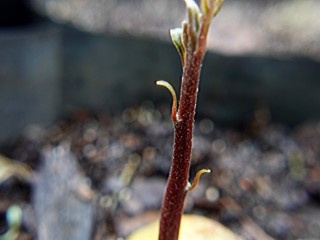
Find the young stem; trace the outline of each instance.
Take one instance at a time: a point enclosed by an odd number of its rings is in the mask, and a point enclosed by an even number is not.
[[[160,233],[159,240],[178,240],[179,229],[185,198],[187,193],[187,189],[189,174],[192,143],[193,125],[197,92],[200,71],[200,67],[202,56],[195,56],[195,61],[187,62],[184,71],[182,81],[180,102],[178,116],[179,121],[174,123],[174,143],[173,158],[170,172],[167,184],[167,187],[162,206],[160,226]]]
[[[185,0],[188,11],[188,22],[184,22],[181,30],[173,30],[171,34],[173,41],[179,52],[183,66],[183,71],[180,96],[180,101],[176,119],[173,119],[174,127],[174,135],[173,158],[161,211],[159,240],[178,240],[181,219],[183,212],[184,201],[189,188],[188,182],[191,156],[192,145],[193,127],[199,80],[202,60],[205,53],[207,35],[213,13],[219,10],[223,0],[202,0],[201,5],[202,15],[200,10],[193,0]]]

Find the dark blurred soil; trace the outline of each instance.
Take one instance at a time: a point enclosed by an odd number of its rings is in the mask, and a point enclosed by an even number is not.
[[[40,239],[50,235],[59,240],[68,235],[70,240],[91,238],[95,240],[110,239],[122,239],[134,229],[157,218],[161,203],[171,159],[173,131],[167,107],[154,107],[150,102],[140,106],[127,109],[120,115],[113,116],[105,113],[94,113],[82,110],[45,129],[31,125],[22,136],[12,139],[1,146],[1,154],[32,167],[32,180],[13,174],[0,182],[0,228],[1,234],[7,230],[5,215],[9,206],[16,204],[22,208],[23,214],[21,233],[19,239]],[[219,221],[246,239],[320,239],[320,123],[308,122],[292,128],[271,122],[267,109],[258,110],[250,122],[238,129],[216,126],[212,120],[198,116],[196,123],[190,175],[191,182],[198,169],[209,168],[213,172],[202,177],[196,190],[190,193],[186,201],[185,212],[203,215]]]

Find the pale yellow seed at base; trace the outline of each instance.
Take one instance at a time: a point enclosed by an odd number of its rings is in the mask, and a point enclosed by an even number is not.
[[[183,215],[181,224],[179,240],[241,240],[242,238],[235,234],[227,228],[221,224],[215,221],[208,218],[196,215]],[[158,240],[159,228],[159,221],[156,221],[141,228],[131,234],[126,240]]]

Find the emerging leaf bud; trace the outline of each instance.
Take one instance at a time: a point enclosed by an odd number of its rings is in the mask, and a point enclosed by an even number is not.
[[[204,16],[207,16],[209,10],[209,6],[208,5],[210,4],[210,0],[201,0],[200,5],[201,11]]]
[[[215,4],[214,7],[213,17],[215,17],[218,13],[224,1],[225,0],[216,0],[214,4]]]
[[[185,0],[186,6],[187,6],[188,26],[188,32],[190,44],[191,48],[194,50],[197,44],[200,27],[201,21],[201,14],[200,10],[198,6],[195,2],[194,0]]]
[[[216,16],[220,9],[224,1],[225,0],[201,0],[200,5],[201,10],[204,16],[208,17],[208,14],[212,14],[213,15],[209,16],[211,18]]]
[[[185,59],[185,49],[184,45],[182,41],[183,30],[180,28],[174,28],[176,29],[171,29],[170,32],[171,37],[172,41],[178,52],[181,58],[182,65],[184,65]]]
[[[196,33],[199,31],[200,25],[200,18],[201,14],[200,10],[198,6],[194,1],[195,0],[185,0],[186,6],[187,6],[188,20],[189,24],[191,24],[193,29]]]

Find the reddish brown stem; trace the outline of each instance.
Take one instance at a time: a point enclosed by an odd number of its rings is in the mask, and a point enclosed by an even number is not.
[[[173,41],[177,48],[181,57],[183,65],[183,73],[181,86],[179,107],[176,118],[173,117],[174,129],[174,142],[173,157],[165,195],[163,201],[161,212],[159,240],[178,240],[181,219],[183,212],[184,201],[188,190],[188,182],[191,159],[193,128],[194,119],[201,65],[203,57],[205,52],[207,35],[212,17],[217,10],[215,6],[221,6],[223,0],[203,0],[202,5],[203,14],[201,15],[194,1],[189,0],[185,0],[187,5],[188,21],[182,23],[182,39],[179,38],[179,31],[172,31]]]
[[[174,124],[174,142],[173,159],[167,185],[167,188],[163,202],[161,215],[159,240],[178,240],[179,228],[185,199],[187,191],[186,190],[188,183],[192,145],[193,125],[195,112],[195,108],[202,57],[198,53],[192,61],[187,61],[184,70],[182,81],[180,101],[178,116],[179,121]]]

